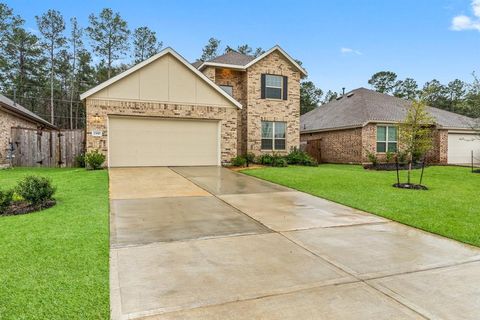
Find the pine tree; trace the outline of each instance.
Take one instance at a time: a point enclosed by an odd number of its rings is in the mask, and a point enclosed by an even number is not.
[[[93,50],[103,61],[106,67],[107,75],[107,79],[110,79],[113,74],[113,63],[118,59],[124,56],[129,47],[128,40],[130,32],[126,21],[122,19],[119,13],[114,13],[110,8],[105,8],[100,13],[98,17],[92,14],[89,17],[90,26],[86,29],[91,39]]]
[[[74,100],[78,94],[77,90],[78,86],[76,81],[77,77],[77,67],[78,53],[83,47],[82,34],[83,36],[83,30],[78,24],[77,19],[74,17],[70,19],[71,25],[71,32],[69,40],[71,49],[71,72],[70,95],[70,102],[69,111],[70,122],[69,120],[70,129],[73,129],[74,125],[73,114],[73,106]]]
[[[207,61],[216,58],[218,55],[218,51],[221,41],[213,37],[208,40],[208,42],[202,50],[202,55],[200,59],[198,60],[203,61]]]
[[[36,16],[36,19],[39,30],[43,37],[43,42],[49,53],[50,71],[50,101],[51,123],[55,125],[54,96],[54,81],[55,75],[54,75],[56,52],[64,46],[66,42],[66,39],[63,33],[65,29],[65,23],[63,17],[59,11],[50,9],[47,12],[40,16]]]
[[[148,28],[147,26],[135,28],[133,36],[134,40],[134,63],[136,64],[145,60],[149,58],[159,52],[163,45],[163,42],[158,42],[157,37],[155,32]]]

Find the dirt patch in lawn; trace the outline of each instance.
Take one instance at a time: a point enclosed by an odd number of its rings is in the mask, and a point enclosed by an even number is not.
[[[395,183],[397,184],[392,185],[397,188],[409,189],[416,190],[428,190],[428,188],[426,186],[418,184],[399,183]]]
[[[56,205],[56,201],[52,199],[45,202],[39,205],[33,205],[25,201],[17,201],[13,202],[3,215],[4,216],[18,215],[31,213],[43,210],[52,207]]]

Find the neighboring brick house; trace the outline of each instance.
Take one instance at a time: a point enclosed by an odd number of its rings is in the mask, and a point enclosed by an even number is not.
[[[46,129],[56,129],[56,127],[27,109],[4,96],[0,94],[0,167],[8,165],[9,161],[7,158],[12,146],[11,133],[12,128],[17,128]]]
[[[277,46],[256,58],[235,52],[228,53],[213,60],[198,64],[190,64],[170,47],[165,50],[81,95],[81,99],[85,101],[87,117],[87,152],[96,149],[108,155],[108,166],[164,166],[217,165],[229,162],[231,158],[249,152],[259,154],[263,152],[285,153],[292,148],[299,146],[300,78],[307,73],[287,54]]]
[[[301,116],[301,143],[303,148],[316,157],[319,161],[335,163],[363,163],[368,162],[368,153],[374,153],[381,161],[385,160],[386,151],[397,151],[397,124],[404,120],[411,102],[385,94],[363,88],[359,88],[344,95]],[[428,106],[428,111],[436,121],[433,139],[433,147],[427,155],[427,159],[430,163],[449,164],[466,164],[470,162],[472,150],[476,156],[480,156],[480,140],[472,129],[473,119],[454,113]]]

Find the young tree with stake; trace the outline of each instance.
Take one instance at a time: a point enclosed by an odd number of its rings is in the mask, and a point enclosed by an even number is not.
[[[424,156],[432,147],[432,142],[433,138],[432,136],[434,121],[433,117],[428,113],[426,104],[422,101],[413,101],[411,106],[408,111],[405,120],[399,125],[399,145],[406,154],[408,162],[407,184],[411,185],[411,179],[412,163],[415,156]]]

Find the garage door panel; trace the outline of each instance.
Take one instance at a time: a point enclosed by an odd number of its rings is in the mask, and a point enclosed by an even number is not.
[[[448,164],[471,164],[471,156],[472,150],[474,153],[474,157],[480,160],[480,142],[479,137],[474,134],[456,133],[448,133]]]
[[[202,165],[219,165],[218,121],[198,120],[179,120],[151,118],[109,117],[109,162],[111,167],[136,166],[179,166]]]

